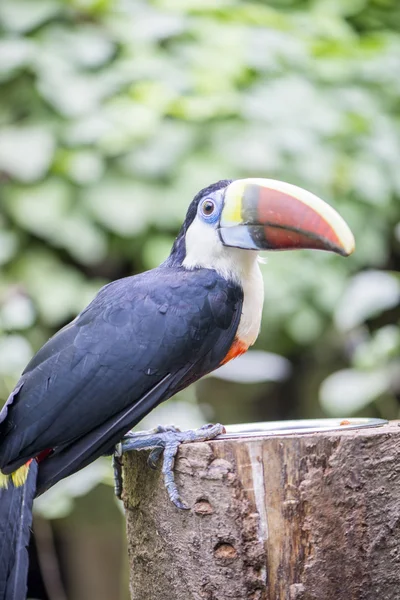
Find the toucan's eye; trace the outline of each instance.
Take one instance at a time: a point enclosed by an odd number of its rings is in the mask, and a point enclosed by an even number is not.
[[[207,199],[203,202],[202,207],[202,211],[205,216],[210,216],[214,213],[215,209],[215,204],[212,200],[208,199]]]

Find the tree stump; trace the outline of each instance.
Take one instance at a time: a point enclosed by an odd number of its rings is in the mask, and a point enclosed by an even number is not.
[[[180,448],[175,470],[177,483],[183,499],[192,508],[188,511],[177,510],[167,498],[160,472],[147,468],[147,453],[131,453],[125,457],[124,473],[125,489],[124,493],[131,574],[130,585],[132,600],[398,600],[400,596],[400,429],[398,421],[377,428],[275,436],[245,437],[184,445]]]

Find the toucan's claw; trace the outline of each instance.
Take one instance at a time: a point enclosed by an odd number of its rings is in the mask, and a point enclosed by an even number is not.
[[[157,447],[152,450],[151,451],[148,457],[147,462],[148,465],[151,469],[156,470],[158,465],[158,463],[164,451],[163,447]]]
[[[117,447],[121,445],[118,444],[112,457],[112,463],[114,474],[114,492],[117,498],[121,500],[123,487],[122,471],[121,450]]]
[[[115,484],[115,492],[118,498],[121,498],[123,485],[122,480],[122,472],[121,455],[125,452],[135,450],[150,450],[148,465],[155,469],[159,460],[163,454],[162,471],[165,485],[169,498],[178,509],[189,509],[181,500],[174,478],[173,470],[176,456],[180,445],[185,443],[207,441],[212,439],[225,432],[225,428],[219,424],[215,425],[206,425],[197,430],[190,430],[183,432],[172,426],[164,427],[160,426],[153,430],[141,432],[129,432],[116,447],[113,457],[113,461]]]

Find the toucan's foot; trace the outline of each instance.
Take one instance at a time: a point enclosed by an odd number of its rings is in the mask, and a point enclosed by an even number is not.
[[[114,475],[114,491],[115,495],[118,499],[122,498],[123,485],[122,468],[122,455],[119,448],[121,444],[118,444],[112,456],[112,464]]]
[[[129,432],[116,447],[113,458],[115,486],[115,494],[120,498],[122,494],[122,478],[121,457],[124,452],[135,450],[150,450],[148,461],[150,467],[155,468],[158,461],[163,454],[162,472],[165,486],[170,499],[178,509],[189,509],[181,500],[175,483],[173,470],[175,459],[179,446],[184,443],[207,441],[212,439],[225,432],[225,428],[220,424],[212,425],[208,424],[197,430],[190,430],[182,432],[173,426],[164,427],[160,426],[153,430],[141,432]]]

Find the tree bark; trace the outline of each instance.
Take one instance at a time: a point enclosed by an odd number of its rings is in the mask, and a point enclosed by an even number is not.
[[[192,509],[180,512],[168,500],[159,471],[152,471],[146,466],[146,453],[132,453],[124,459],[125,503],[131,575],[130,582],[132,600],[396,600],[400,597],[400,428],[398,422],[377,428],[272,437],[250,437],[184,445],[180,448],[175,470],[177,483],[183,499]]]

